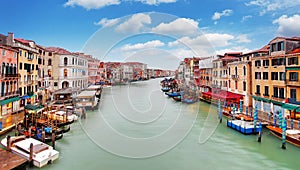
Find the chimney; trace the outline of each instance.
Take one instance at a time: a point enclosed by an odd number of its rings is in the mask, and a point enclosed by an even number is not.
[[[7,40],[6,44],[9,46],[13,46],[14,44],[14,33],[10,32],[8,32]]]

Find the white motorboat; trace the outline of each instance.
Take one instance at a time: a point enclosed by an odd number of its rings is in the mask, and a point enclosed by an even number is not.
[[[30,161],[30,148],[31,142],[33,145],[32,152],[32,157],[33,165],[40,168],[50,163],[51,163],[59,157],[59,152],[53,149],[53,147],[37,140],[32,138],[27,138],[24,136],[19,136],[15,137],[10,137],[10,148],[12,152]],[[7,149],[7,143],[8,145],[7,137],[5,137],[5,138],[1,140],[1,144]]]

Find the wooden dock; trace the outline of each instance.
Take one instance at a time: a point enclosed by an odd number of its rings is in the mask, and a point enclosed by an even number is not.
[[[26,169],[25,167],[27,163],[27,161],[26,159],[4,149],[0,148],[0,170],[20,169]]]

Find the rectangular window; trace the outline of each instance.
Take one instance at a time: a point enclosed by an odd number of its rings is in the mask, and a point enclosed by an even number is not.
[[[284,51],[284,42],[278,42],[277,46],[278,44],[278,51]]]
[[[269,65],[269,60],[263,60],[263,65],[264,67],[268,67]]]
[[[272,72],[271,75],[271,80],[278,80],[278,72]]]
[[[2,56],[5,56],[6,54],[6,53],[5,49],[2,49]]]
[[[238,83],[239,82],[235,81],[235,89],[238,89]]]
[[[294,99],[295,101],[297,98],[297,90],[295,89],[290,89],[290,98]]]
[[[256,94],[260,94],[260,85],[256,85]]]
[[[263,80],[268,80],[268,72],[263,72]]]
[[[243,91],[246,91],[246,82],[243,82]]]
[[[269,96],[269,86],[265,86],[265,89],[264,96]]]
[[[284,88],[279,88],[279,98],[284,99]]]
[[[284,81],[285,81],[285,72],[279,72],[279,80]]]
[[[261,65],[261,60],[256,60],[255,63],[255,67],[260,67]]]
[[[288,65],[298,65],[298,57],[291,57],[293,58],[288,58]]]
[[[285,60],[286,62],[285,58],[275,58],[277,59],[272,59],[272,66],[276,66],[285,65]]]
[[[22,65],[24,64],[20,63],[19,68],[21,71],[22,69]]]
[[[273,97],[279,98],[278,97],[278,87],[273,87]]]
[[[19,51],[20,56],[22,56],[22,50]]]
[[[58,87],[56,86],[58,86],[58,82],[54,82],[54,86]]]
[[[276,43],[272,43],[274,44],[271,44],[270,48],[271,52],[277,51],[277,48]]]
[[[255,72],[255,79],[261,79],[261,72]]]
[[[289,75],[289,81],[298,81],[298,72],[290,72]]]
[[[36,70],[38,70],[38,65],[36,65]]]

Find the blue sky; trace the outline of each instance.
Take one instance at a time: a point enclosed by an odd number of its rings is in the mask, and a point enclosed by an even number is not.
[[[57,46],[65,48],[71,51],[84,51],[104,60],[118,60],[138,55],[138,49],[144,54],[151,49],[155,49],[156,53],[162,50],[172,56],[180,58],[195,56],[207,56],[215,54],[223,54],[230,51],[239,51],[246,52],[257,49],[263,46],[276,36],[300,36],[300,0],[289,1],[285,0],[30,0],[26,1],[18,0],[2,0],[1,5],[2,9],[0,33],[14,32],[16,37],[31,39],[44,46]]]

